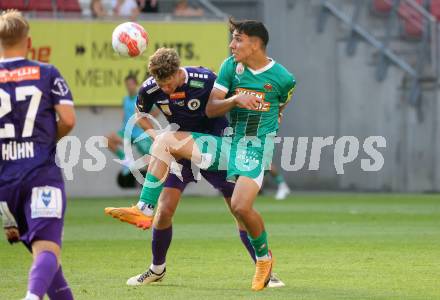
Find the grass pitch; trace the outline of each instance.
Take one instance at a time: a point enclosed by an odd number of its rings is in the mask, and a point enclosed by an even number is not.
[[[174,238],[168,254],[166,278],[162,283],[136,288],[125,286],[127,278],[145,270],[151,261],[150,247],[151,231],[142,231],[104,215],[103,208],[107,206],[119,206],[133,204],[136,199],[70,199],[66,220],[62,261],[64,272],[77,299],[295,299],[440,299],[440,197],[435,195],[324,194],[314,195],[300,194],[283,201],[276,201],[268,197],[260,197],[257,201],[257,207],[263,215],[269,235],[269,243],[276,258],[275,271],[288,286],[278,289],[268,289],[258,293],[250,291],[250,284],[254,269],[250,259],[240,241],[232,219],[220,197],[212,198],[198,198],[184,197],[174,219]],[[22,245],[10,246],[0,237],[0,299],[20,299],[25,295],[28,269],[32,259]]]

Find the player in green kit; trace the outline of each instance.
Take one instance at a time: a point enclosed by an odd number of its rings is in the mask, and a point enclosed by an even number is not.
[[[213,170],[226,169],[228,177],[237,181],[231,200],[231,210],[235,217],[243,223],[256,254],[256,270],[252,282],[252,290],[263,290],[269,280],[274,261],[268,246],[267,235],[261,215],[252,207],[261,187],[265,169],[270,167],[274,146],[274,140],[282,114],[293,93],[296,82],[294,76],[282,66],[266,55],[266,48],[269,38],[267,30],[261,22],[249,20],[238,22],[230,21],[232,40],[230,46],[233,55],[223,62],[206,108],[207,117],[216,117],[224,115],[229,112],[231,128],[229,136],[220,137],[202,133],[188,132],[165,132],[157,136],[151,149],[151,159],[144,185],[145,217],[153,215],[148,204],[156,205],[173,157],[190,159],[202,169]]]

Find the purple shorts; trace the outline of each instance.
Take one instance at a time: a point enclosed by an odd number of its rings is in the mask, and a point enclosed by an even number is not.
[[[33,180],[11,184],[5,187],[0,187],[0,201],[7,202],[10,211],[14,217],[18,227],[21,241],[30,249],[32,242],[38,240],[45,240],[54,242],[61,247],[65,208],[66,208],[66,197],[63,179],[50,179],[43,175],[41,176],[35,176]]]
[[[230,182],[226,180],[227,175],[227,171],[212,171],[200,170],[200,174],[216,189],[222,193],[225,198],[231,198],[235,185],[235,183]],[[182,180],[176,175],[170,172],[169,176],[165,182],[164,187],[172,188],[176,188],[183,192],[187,185],[191,182],[197,182],[192,171],[191,166],[191,162],[187,160],[181,160],[177,162],[182,165],[181,175]]]

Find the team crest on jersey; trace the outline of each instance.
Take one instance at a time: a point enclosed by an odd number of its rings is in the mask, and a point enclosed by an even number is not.
[[[193,111],[198,109],[199,108],[201,103],[200,104],[200,100],[196,99],[190,99],[192,100],[188,101],[188,108]]]
[[[63,78],[59,77],[55,79],[52,91],[55,94],[59,96],[65,96],[69,93],[69,89],[66,82],[65,82]]]
[[[266,83],[264,86],[264,88],[267,92],[271,92],[273,87],[272,86],[270,83]]]
[[[237,88],[235,91],[236,94],[243,94],[252,95],[258,98],[262,101],[257,109],[253,109],[256,111],[261,111],[265,112],[269,111],[270,107],[270,102],[265,102],[265,93],[246,89],[242,88]]]
[[[239,76],[240,75],[244,73],[244,67],[242,63],[238,63],[236,67],[236,72]]]

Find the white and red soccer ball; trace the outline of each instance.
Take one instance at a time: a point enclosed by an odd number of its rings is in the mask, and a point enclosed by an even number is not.
[[[115,52],[122,56],[126,56],[135,57],[140,55],[144,52],[147,47],[148,43],[148,37],[147,33],[144,28],[140,25],[136,23],[132,22],[126,22],[117,26],[114,30],[112,34],[112,45]]]

